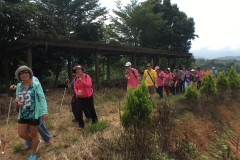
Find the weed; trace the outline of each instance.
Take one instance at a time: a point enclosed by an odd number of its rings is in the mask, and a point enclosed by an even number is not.
[[[21,142],[19,143],[12,143],[8,146],[13,149],[14,153],[26,154],[24,153],[26,153],[22,148],[23,144]]]
[[[79,137],[79,135],[73,135],[75,134],[71,135],[66,135],[66,134],[62,136],[65,141],[70,142],[74,142],[78,141]]]
[[[54,115],[49,115],[48,119],[49,120],[45,122],[45,125],[47,129],[53,129],[54,128],[53,123],[54,119],[55,119]]]
[[[84,132],[88,133],[101,132],[106,128],[107,128],[108,121],[107,120],[103,120],[101,121],[100,121],[97,123],[91,125],[87,127],[84,131]]]

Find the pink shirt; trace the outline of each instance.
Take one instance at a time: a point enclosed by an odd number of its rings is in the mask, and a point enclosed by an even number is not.
[[[82,74],[81,77],[82,81],[79,80],[78,77],[75,78],[74,83],[74,91],[77,97],[82,98],[90,97],[93,94],[92,83],[90,76],[86,74]],[[78,96],[79,91],[80,92],[83,94],[80,96]]]
[[[127,83],[127,88],[136,88],[138,85],[138,75],[139,75],[137,70],[133,68],[131,68],[127,70],[125,74],[126,75],[129,77]]]
[[[165,84],[167,84],[169,86],[171,83],[172,76],[171,73],[167,73],[166,75],[165,73]]]
[[[157,71],[157,86],[163,86],[163,78],[165,78],[165,73],[163,71],[159,71],[158,73]]]
[[[201,70],[199,70],[198,73],[198,81],[202,81],[203,80],[204,72]]]

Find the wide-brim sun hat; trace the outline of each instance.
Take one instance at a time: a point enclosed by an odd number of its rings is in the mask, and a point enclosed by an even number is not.
[[[30,75],[31,80],[33,76],[33,71],[31,70],[32,69],[27,66],[20,66],[15,72],[15,76],[19,82],[20,81],[21,81],[19,73],[22,71],[27,71],[31,74]]]
[[[194,69],[190,70],[193,72],[196,70]]]

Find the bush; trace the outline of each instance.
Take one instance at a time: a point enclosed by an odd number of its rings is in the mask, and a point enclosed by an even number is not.
[[[229,89],[230,87],[229,82],[226,76],[224,71],[220,72],[220,73],[217,79],[216,84],[217,89],[221,91],[225,91]]]
[[[138,129],[142,127],[142,125],[148,124],[151,123],[152,117],[151,115],[152,111],[152,103],[148,96],[148,90],[144,82],[142,82],[137,88],[128,90],[127,96],[124,108],[124,112],[121,118],[122,125],[126,128],[133,127],[136,129]]]
[[[117,144],[121,144],[121,151],[123,151],[123,159],[153,159],[151,156],[152,149],[153,135],[151,132],[152,122],[152,103],[148,96],[148,90],[144,82],[142,82],[137,88],[128,90],[127,97],[125,102],[124,111],[121,117],[121,121],[124,128],[124,131],[121,137],[121,142]]]
[[[203,80],[202,85],[200,89],[201,94],[206,96],[207,98],[207,100],[209,96],[215,94],[216,94],[217,90],[215,85],[214,82],[213,76],[209,74],[210,75],[205,75]]]
[[[230,70],[228,79],[230,87],[232,91],[239,89],[240,89],[240,80],[235,68],[235,67],[232,66]]]
[[[187,86],[187,90],[185,94],[184,95],[187,100],[197,100],[199,95],[198,96],[197,90],[192,87],[192,85],[188,87]]]

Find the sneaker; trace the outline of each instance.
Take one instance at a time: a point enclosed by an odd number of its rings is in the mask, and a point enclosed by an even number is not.
[[[38,145],[36,151],[38,150],[40,146],[43,141],[40,139],[39,140]]]
[[[52,141],[52,136],[49,140],[49,141],[46,142],[46,146],[47,146],[51,145]]]
[[[36,160],[36,155],[35,154],[31,154],[29,158],[27,159],[30,160]]]
[[[31,146],[25,145],[20,149],[24,150],[28,150],[31,149]]]

